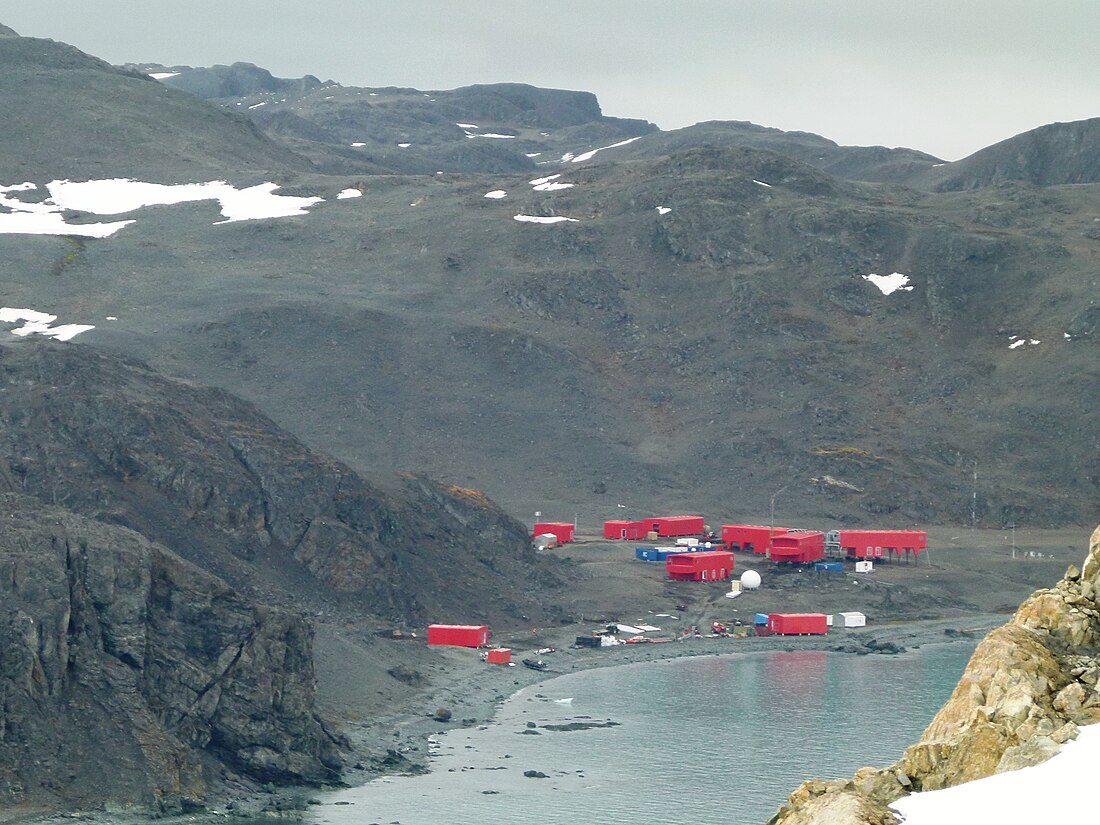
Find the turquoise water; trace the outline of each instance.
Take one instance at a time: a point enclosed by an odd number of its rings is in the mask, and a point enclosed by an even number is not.
[[[513,823],[617,823],[762,825],[801,782],[812,777],[843,778],[865,765],[891,764],[918,736],[953,689],[974,647],[967,644],[942,644],[895,656],[862,656],[814,651],[774,652],[730,656],[690,658],[601,669],[566,675],[520,691],[503,705],[494,723],[481,729],[453,731],[436,739],[430,774],[416,777],[391,777],[325,797],[315,821],[332,825],[390,825],[509,825]],[[618,724],[574,730],[553,730],[545,725],[601,725]],[[524,778],[527,770],[541,771],[547,778]],[[533,721],[540,735],[522,734]]]

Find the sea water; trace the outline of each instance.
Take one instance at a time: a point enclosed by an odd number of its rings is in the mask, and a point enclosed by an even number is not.
[[[815,777],[846,778],[860,767],[889,765],[916,739],[952,691],[973,649],[973,643],[936,644],[898,655],[858,655],[816,651],[783,651],[679,659],[596,669],[562,676],[521,690],[502,705],[492,724],[478,729],[461,729],[433,738],[431,772],[415,777],[384,777],[357,788],[323,796],[314,821],[328,825],[509,825],[513,823],[650,823],[696,825],[762,825],[802,781]],[[526,777],[527,770],[546,777]]]

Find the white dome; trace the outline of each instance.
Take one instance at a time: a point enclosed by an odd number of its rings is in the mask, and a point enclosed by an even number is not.
[[[761,581],[760,574],[754,570],[748,570],[741,575],[740,580],[743,588],[747,590],[751,590],[759,588]]]

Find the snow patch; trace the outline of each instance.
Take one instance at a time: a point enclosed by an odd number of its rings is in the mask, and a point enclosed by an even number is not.
[[[148,75],[155,80],[164,80],[173,77],[177,76],[181,73],[177,72],[155,72]]]
[[[250,110],[258,108],[268,104],[268,101],[264,101],[248,106]]]
[[[1009,344],[1008,349],[1015,349],[1025,344],[1025,342],[1022,338]]]
[[[753,179],[753,183],[768,188],[772,188],[772,185],[768,183],[755,179]]]
[[[533,180],[528,181],[529,184],[533,186],[540,186],[561,177],[561,173],[557,173],[549,176],[537,178]]]
[[[1095,783],[1095,767],[1100,761],[1100,724],[1081,727],[1076,741],[1067,742],[1055,756],[1039,765],[1002,773],[948,788],[912,794],[893,803],[891,807],[901,815],[907,825],[961,825],[974,822],[986,822],[998,825],[1032,825],[1036,823],[1064,823],[1085,822],[1092,816],[1087,813],[1089,802],[1082,794]]]
[[[363,193],[359,190],[354,188],[349,188],[341,191],[336,195],[337,199],[347,199],[361,197]]]
[[[564,222],[578,222],[578,219],[561,216],[555,216],[549,217],[522,215],[514,215],[514,220],[519,222],[543,224],[554,224]]]
[[[570,154],[562,158],[563,162],[568,158],[570,162],[575,163],[586,161],[590,159],[599,152],[627,145],[639,139],[641,136],[634,137],[606,146],[602,147],[574,156]]]
[[[489,132],[491,133],[467,134],[468,137],[476,137],[492,139],[515,139],[517,135],[509,135]]]
[[[504,190],[494,190],[486,193],[483,197],[490,199],[501,199],[507,197],[507,192]]]
[[[872,273],[861,277],[871,282],[885,295],[889,295],[898,290],[907,291],[913,291],[913,286],[909,284],[909,276],[896,272],[889,275],[879,275]]]
[[[279,185],[268,182],[241,190],[223,181],[194,184],[171,185],[148,183],[126,179],[108,179],[79,182],[56,180],[47,184],[49,198],[37,203],[23,201],[7,193],[38,189],[33,183],[0,187],[0,234],[49,234],[104,238],[135,221],[129,220],[106,223],[74,224],[66,222],[63,211],[77,211],[99,215],[111,215],[128,213],[147,206],[168,205],[206,200],[218,200],[225,219],[222,223],[242,220],[303,215],[308,207],[324,200],[318,197],[295,197],[274,195]]]
[[[533,158],[538,157],[543,153],[540,152],[536,152],[532,153],[525,153],[525,156],[529,158]]]
[[[12,334],[23,337],[33,334],[40,334],[61,341],[68,341],[80,333],[96,328],[92,325],[68,324],[55,327],[49,326],[56,320],[57,316],[30,309],[4,307],[0,309],[0,322],[9,323],[18,323],[22,321],[23,325],[12,330]]]
[[[559,182],[549,182],[532,187],[536,191],[556,191],[571,188],[576,184]]]
[[[353,147],[362,147],[366,145],[366,143],[364,142],[354,142],[350,144]]]
[[[466,129],[479,129],[478,125],[474,124],[464,123],[456,123],[455,125],[461,128]]]
[[[660,215],[664,215],[672,211],[670,207],[662,206],[657,206],[656,209]]]
[[[397,144],[399,148],[408,148],[413,144],[405,142],[407,143],[399,143]]]

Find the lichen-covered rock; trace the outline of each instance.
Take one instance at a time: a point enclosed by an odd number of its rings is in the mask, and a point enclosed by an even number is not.
[[[944,788],[1005,771],[1038,764],[1058,752],[1059,745],[1076,737],[1078,726],[1100,721],[1100,694],[1096,691],[1100,668],[1100,617],[1095,596],[1100,590],[1100,526],[1091,536],[1089,553],[1081,570],[1072,565],[1054,587],[1037,591],[1022,604],[1011,621],[989,633],[977,647],[957,687],[920,738],[895,765],[879,770],[864,767],[849,782],[810,781],[797,790],[772,820],[773,825],[830,824],[860,825],[896,822],[888,806],[906,793]]]
[[[43,805],[89,805],[110,801],[173,808],[188,800],[202,799],[225,771],[260,782],[323,782],[339,776],[341,741],[328,733],[315,711],[311,627],[302,619],[279,609],[249,604],[224,583],[127,529],[100,524],[22,496],[0,495],[0,705],[0,775],[20,792],[4,799]]]

